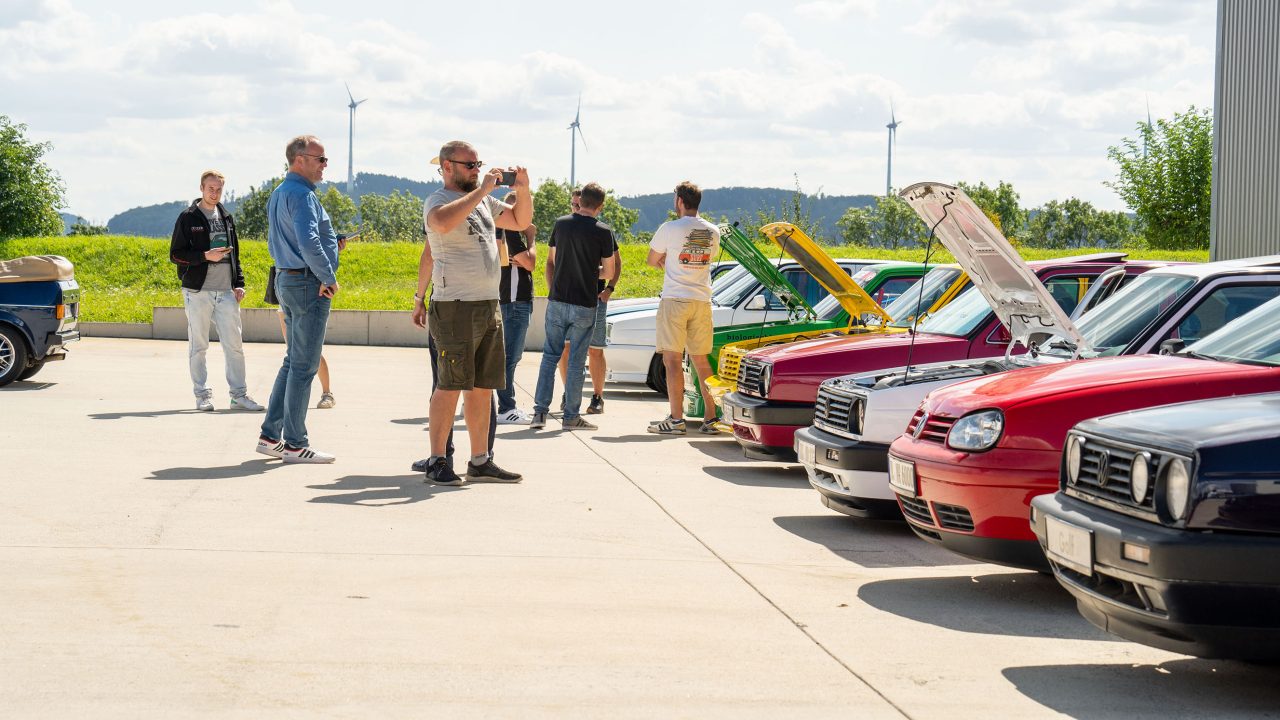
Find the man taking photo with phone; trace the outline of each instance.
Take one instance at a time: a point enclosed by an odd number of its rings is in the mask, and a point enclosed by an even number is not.
[[[505,354],[499,304],[500,259],[495,229],[521,231],[532,222],[532,202],[527,171],[521,166],[505,173],[496,167],[482,174],[483,164],[473,146],[460,140],[444,144],[439,154],[443,186],[424,202],[424,222],[429,252],[423,251],[412,319],[417,326],[427,325],[438,351],[438,375],[429,410],[430,454],[425,472],[427,482],[442,485],[461,485],[467,481],[519,483],[523,476],[499,468],[492,460],[489,433],[494,390],[505,388]],[[465,478],[456,474],[446,457],[448,439],[460,395],[463,402],[463,413],[472,452]],[[517,195],[510,206],[490,196],[493,190],[506,179]],[[430,285],[430,305],[426,305]]]
[[[258,412],[265,409],[247,394],[240,308],[245,292],[234,219],[220,202],[225,181],[224,175],[215,170],[205,170],[200,179],[201,196],[178,216],[171,239],[170,258],[177,266],[188,324],[189,366],[198,411],[213,411],[212,391],[207,385],[206,355],[209,346],[211,321],[217,328],[224,359],[232,409]]]

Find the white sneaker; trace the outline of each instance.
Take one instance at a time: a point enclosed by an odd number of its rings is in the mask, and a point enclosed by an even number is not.
[[[212,393],[210,392],[201,395],[196,395],[196,410],[203,412],[210,412],[214,410],[214,406],[212,402]]]
[[[247,395],[237,398],[232,398],[229,409],[256,412],[264,412],[266,408]]]
[[[531,418],[522,411],[517,408],[501,414],[497,416],[497,425],[528,425]]]
[[[257,443],[256,452],[265,455],[276,458],[282,458],[286,445],[282,440],[277,440],[273,441],[260,437]]]
[[[282,450],[280,456],[285,463],[298,463],[325,464],[334,462],[336,458],[332,455],[309,448],[292,448],[286,445]]]

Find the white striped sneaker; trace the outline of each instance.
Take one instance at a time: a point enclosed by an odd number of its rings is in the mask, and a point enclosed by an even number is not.
[[[265,455],[276,458],[283,458],[283,453],[286,446],[282,440],[272,440],[262,437],[260,437],[257,443],[256,452]]]
[[[303,463],[318,464],[331,463],[335,461],[335,456],[330,454],[314,450],[308,447],[300,448],[294,448],[286,445],[282,451],[281,458],[286,463]]]

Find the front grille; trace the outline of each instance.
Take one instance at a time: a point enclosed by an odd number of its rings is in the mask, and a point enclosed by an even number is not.
[[[718,365],[718,375],[723,379],[735,384],[738,378],[740,366],[744,353],[739,351],[735,348],[726,347],[721,352]]]
[[[963,507],[938,503],[934,503],[933,509],[938,519],[939,526],[945,529],[963,532],[973,532],[974,524],[970,511]]]
[[[906,434],[924,441],[940,444],[945,444],[947,435],[957,419],[943,416],[927,415],[921,410],[917,410],[906,430]],[[923,422],[923,428],[920,427]]]
[[[738,391],[748,395],[759,397],[764,397],[763,383],[766,366],[762,361],[751,357],[746,357],[741,362],[739,376],[737,380]]]
[[[1168,617],[1165,601],[1157,589],[1141,585],[1100,572],[1089,576],[1055,562],[1054,566],[1064,580],[1114,602],[1145,612]]]
[[[860,408],[865,405],[865,398],[861,395],[854,395],[841,392],[825,384],[820,386],[817,396],[815,408],[814,425],[823,429],[845,436],[860,436],[862,432]]]
[[[1069,489],[1074,493],[1107,501],[1152,517],[1156,514],[1153,488],[1158,467],[1155,462],[1149,464],[1149,488],[1142,502],[1136,504],[1131,495],[1131,470],[1134,458],[1142,451],[1135,447],[1091,437],[1086,437],[1082,450],[1079,476],[1076,482],[1070,484]]]
[[[934,526],[934,522],[926,501],[915,498],[910,498],[899,494],[898,499],[902,510],[905,516],[909,519],[928,526]]]

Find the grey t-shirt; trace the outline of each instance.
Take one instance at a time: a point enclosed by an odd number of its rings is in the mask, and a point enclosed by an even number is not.
[[[209,291],[232,291],[232,274],[231,255],[227,254],[221,261],[214,263],[209,263],[202,290]],[[207,211],[203,206],[199,206],[206,217],[208,222],[211,249],[221,247],[226,247],[229,242],[229,236],[227,232],[225,222],[217,207]]]
[[[432,209],[449,203],[465,195],[462,191],[442,189],[431,194],[424,203],[423,220],[432,254],[433,263],[431,300],[461,300],[465,301],[498,300],[500,272],[494,217],[511,207],[487,195],[461,224],[444,234],[431,231],[426,222],[426,217]]]

